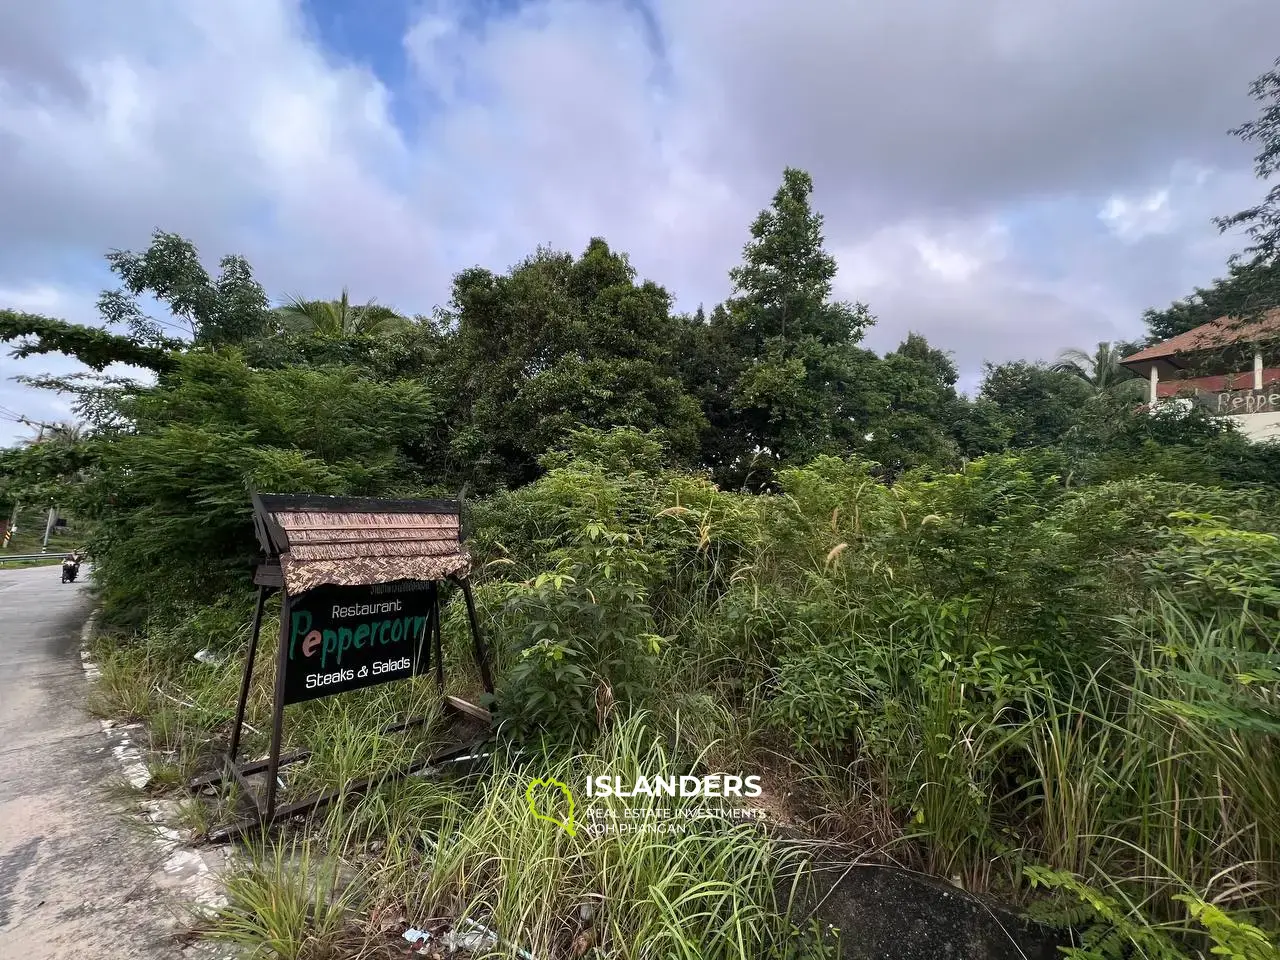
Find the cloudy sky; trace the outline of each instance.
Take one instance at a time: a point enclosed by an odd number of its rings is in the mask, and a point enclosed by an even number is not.
[[[870,344],[888,350],[912,329],[953,352],[970,386],[984,359],[1049,358],[1063,348],[1140,334],[1142,309],[1164,304],[1217,275],[1240,239],[1219,236],[1209,219],[1260,198],[1248,149],[1224,132],[1256,114],[1247,86],[1280,52],[1280,4],[1272,0],[236,0],[49,0],[0,3],[0,304],[92,323],[97,293],[111,282],[101,256],[111,248],[142,248],[156,226],[192,237],[209,263],[228,251],[247,255],[272,296],[353,294],[419,313],[446,299],[451,274],[474,263],[502,270],[541,242],[579,251],[594,234],[629,252],[639,272],[668,286],[684,310],[722,299],[754,213],[767,203],[788,163],[812,172],[843,297],[868,303],[878,319]],[[65,418],[57,399],[12,384],[12,375],[67,368],[50,358],[19,362],[0,357],[0,407],[36,418]],[[0,419],[0,444],[26,431]]]

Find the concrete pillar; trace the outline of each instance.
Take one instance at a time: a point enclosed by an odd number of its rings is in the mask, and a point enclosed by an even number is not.
[[[1157,403],[1158,370],[1154,362],[1150,370],[1149,381],[1149,404],[1153,406]]]
[[[1261,390],[1263,386],[1263,359],[1261,347],[1255,349],[1253,369],[1253,390]]]

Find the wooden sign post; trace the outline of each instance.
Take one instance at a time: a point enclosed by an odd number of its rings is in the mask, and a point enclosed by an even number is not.
[[[465,599],[475,659],[485,693],[493,694],[492,678],[468,577],[471,562],[462,542],[460,501],[449,500],[395,500],[307,495],[253,495],[255,527],[266,557],[255,573],[258,595],[229,748],[222,758],[222,771],[192,782],[193,789],[235,779],[256,808],[259,817],[210,832],[210,840],[220,842],[278,820],[321,808],[342,795],[360,794],[375,785],[469,755],[487,738],[492,718],[486,709],[445,694],[441,633],[443,587],[453,583]],[[451,720],[484,725],[480,738],[395,771],[279,807],[276,800],[279,767],[308,758],[309,750],[281,757],[285,706],[432,672],[432,666],[445,714]],[[282,594],[270,750],[267,760],[240,765],[238,755],[267,596],[277,589]],[[384,732],[401,731],[426,721],[422,716],[387,727]],[[263,796],[248,779],[265,772]]]

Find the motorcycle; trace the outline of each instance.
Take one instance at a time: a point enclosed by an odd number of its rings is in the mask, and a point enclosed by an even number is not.
[[[78,574],[79,566],[79,561],[71,559],[64,559],[62,563],[62,583],[74,582]]]

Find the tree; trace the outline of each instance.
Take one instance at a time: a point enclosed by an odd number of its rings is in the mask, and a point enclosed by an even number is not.
[[[276,310],[286,330],[308,334],[325,340],[344,340],[362,337],[375,337],[405,330],[411,322],[391,308],[377,304],[373,299],[362,305],[352,305],[345,287],[337,300],[307,300],[295,297]]]
[[[35,436],[22,439],[16,446],[0,450],[0,498],[10,506],[19,501],[31,505],[65,503],[74,497],[74,490],[85,482],[88,471],[96,460],[88,440],[89,436],[81,425],[68,422],[45,426],[38,440]]]
[[[1280,183],[1271,188],[1259,204],[1231,215],[1215,218],[1214,222],[1222,233],[1242,226],[1250,242],[1243,252],[1230,258],[1226,276],[1161,310],[1149,309],[1144,315],[1149,333],[1149,342],[1158,342],[1217,319],[1228,317],[1240,322],[1247,322],[1280,305]],[[1272,69],[1258,77],[1250,87],[1251,97],[1261,105],[1259,116],[1228,132],[1245,142],[1258,145],[1253,164],[1257,177],[1265,183],[1280,171],[1280,58],[1276,59]]]
[[[71,502],[77,515],[94,522],[93,546],[109,615],[118,617],[221,592],[232,596],[243,590],[245,566],[256,552],[247,490],[286,490],[372,496],[415,496],[435,479],[421,470],[419,451],[441,444],[441,405],[428,389],[416,382],[375,382],[357,367],[294,367],[278,370],[253,370],[235,349],[183,353],[171,374],[161,383],[122,400],[122,415],[132,424],[130,431],[99,439],[92,437],[83,444],[94,465],[87,482]]]
[[[479,267],[465,270],[455,278],[451,308],[444,319],[454,334],[444,354],[446,388],[454,401],[451,453],[459,471],[481,489],[526,483],[541,474],[540,457],[561,445],[571,430],[583,427],[629,426],[644,432],[654,430],[677,458],[693,461],[705,422],[696,400],[685,391],[673,355],[682,328],[670,315],[670,295],[654,282],[639,283],[626,255],[614,253],[602,238],[593,238],[580,258],[543,248],[501,276]]]
[[[835,261],[823,248],[822,217],[809,207],[814,183],[806,172],[788,167],[770,206],[755,218],[741,264],[730,271],[735,295],[711,317],[715,335],[724,344],[722,368],[730,404],[715,427],[725,435],[739,460],[760,453],[779,463],[800,463],[819,453],[848,451],[867,430],[871,410],[883,406],[868,375],[879,359],[856,346],[873,320],[865,306],[831,300]]]
[[[184,323],[194,344],[211,346],[239,343],[267,332],[270,324],[269,300],[243,257],[228,255],[219,260],[220,272],[215,281],[202,266],[194,243],[178,235],[156,230],[146,252],[114,251],[106,257],[112,271],[122,280],[122,289],[105,292],[99,301],[99,311],[108,324],[127,324],[135,338],[144,342],[162,340],[160,327],[179,330]],[[149,318],[143,313],[137,298],[147,293],[166,305],[179,323]]]
[[[1280,306],[1280,261],[1256,263],[1235,262],[1229,265],[1227,276],[1216,280],[1207,288],[1197,287],[1192,294],[1162,310],[1149,309],[1143,314],[1148,330],[1148,343],[1157,343],[1204,324],[1225,317],[1252,318],[1269,309]]]
[[[201,264],[193,243],[177,235],[156,230],[148,249],[141,253],[116,250],[106,256],[112,272],[120,278],[121,287],[103,292],[96,305],[105,326],[125,326],[128,334],[117,334],[96,326],[81,325],[26,312],[0,309],[0,341],[16,344],[11,354],[18,358],[55,353],[71,356],[97,372],[117,363],[148,369],[162,376],[175,365],[174,355],[192,345],[210,347],[241,343],[271,331],[267,295],[242,257],[223,256],[216,281]],[[169,307],[172,319],[156,319],[144,313],[139,298],[149,296]]]
[[[989,398],[981,396],[975,399],[962,398],[956,408],[951,432],[961,456],[972,459],[992,453],[1004,451],[1008,448],[1013,433],[999,405]]]
[[[1088,384],[1077,377],[1026,361],[1015,361],[998,365],[986,364],[979,397],[995,404],[1009,432],[1010,447],[1021,448],[1057,443],[1077,420],[1092,392]]]
[[[218,277],[214,280],[202,266],[193,243],[175,234],[156,230],[148,249],[140,253],[116,250],[105,257],[122,285],[102,293],[96,305],[105,327],[125,327],[125,334],[25,312],[0,309],[0,341],[14,344],[11,355],[18,358],[55,353],[74,358],[97,373],[18,378],[26,384],[71,395],[74,413],[98,432],[120,432],[128,427],[121,413],[127,400],[141,388],[136,377],[102,375],[107,366],[121,364],[152,371],[160,384],[177,368],[182,354],[191,349],[216,349],[238,344],[252,346],[257,339],[277,332],[271,321],[268,298],[243,257],[223,256]],[[142,297],[150,297],[169,307],[170,319],[150,317],[141,306]]]
[[[1053,371],[1067,374],[1075,377],[1092,387],[1095,393],[1133,393],[1135,388],[1140,392],[1142,384],[1137,376],[1119,363],[1124,357],[1136,351],[1132,344],[1099,342],[1092,354],[1074,348],[1063,351],[1050,367]]]
[[[873,322],[866,309],[830,300],[837,264],[823,247],[822,216],[811,209],[812,177],[802,170],[788,167],[770,208],[761,211],[751,226],[751,239],[744,248],[744,263],[729,272],[738,298],[729,301],[739,330],[758,356],[773,338],[799,340],[810,336],[827,345],[839,345],[860,340],[866,327]]]
[[[954,363],[946,353],[931,347],[921,334],[912,333],[875,368],[879,378],[879,391],[886,399],[886,410],[871,422],[870,437],[864,448],[866,455],[884,466],[894,475],[904,470],[923,465],[945,466],[956,461],[960,453],[954,430],[961,404],[955,388],[958,376]]]
[[[140,342],[136,337],[113,334],[101,328],[69,323],[63,320],[20,311],[0,309],[0,342],[16,343],[9,354],[19,360],[30,356],[56,353],[73,357],[93,370],[100,372],[112,364],[119,363],[161,372],[172,367],[172,351],[182,346],[181,341],[167,340],[157,343]]]
[[[1276,58],[1271,70],[1262,74],[1251,84],[1251,97],[1261,105],[1260,116],[1228,132],[1247,143],[1255,143],[1258,148],[1254,166],[1257,177],[1264,182],[1280,171],[1280,58]],[[1244,252],[1253,265],[1274,264],[1280,255],[1280,183],[1270,189],[1261,203],[1232,215],[1215,219],[1221,231],[1243,226],[1251,242]]]
[[[699,462],[723,480],[742,453],[740,441],[727,426],[733,423],[733,401],[731,390],[743,370],[743,363],[733,348],[725,308],[717,304],[709,320],[701,305],[692,316],[681,315],[674,318],[676,330],[673,342],[673,359],[675,370],[686,392],[696,399],[705,418],[700,444]]]

